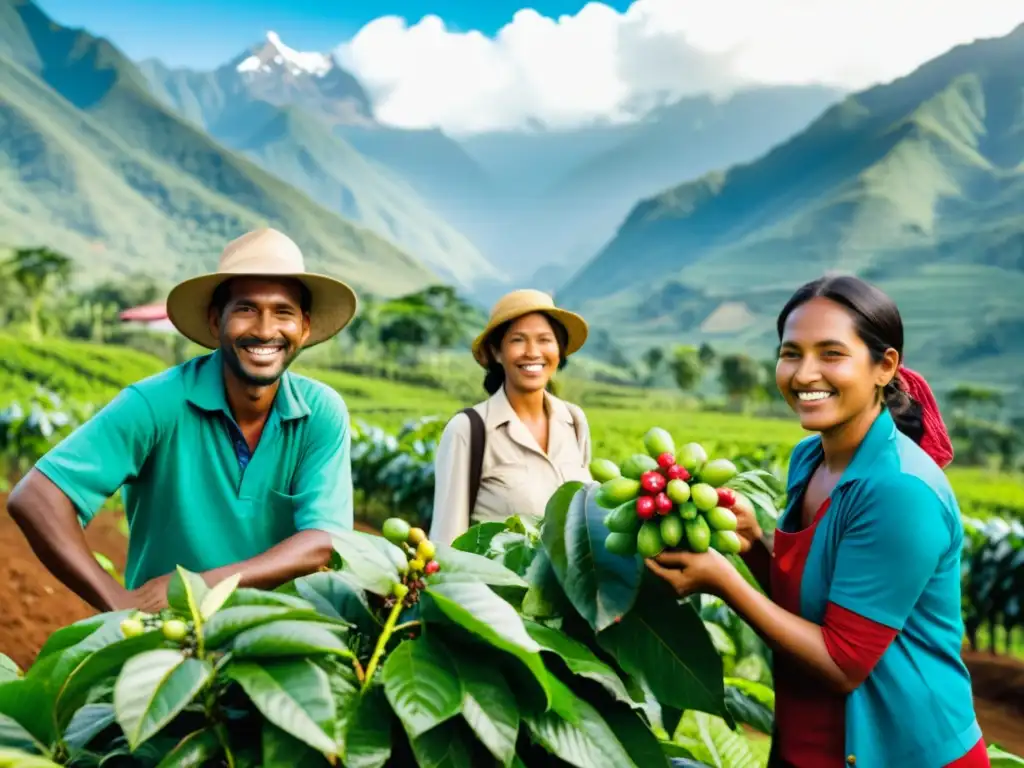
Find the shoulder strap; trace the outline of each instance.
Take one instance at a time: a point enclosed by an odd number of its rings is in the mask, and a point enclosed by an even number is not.
[[[570,403],[566,402],[566,405],[573,419],[573,426],[577,442],[582,452],[582,436],[581,432],[583,420],[579,411],[578,407]]]
[[[471,406],[462,411],[470,421],[470,456],[469,479],[469,513],[472,517],[481,481],[483,460],[486,436],[484,422],[478,411]]]

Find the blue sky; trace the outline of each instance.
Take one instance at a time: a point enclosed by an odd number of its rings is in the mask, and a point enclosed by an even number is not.
[[[233,57],[273,28],[287,44],[296,49],[325,51],[353,35],[362,25],[382,15],[400,15],[411,24],[428,14],[438,14],[450,28],[458,30],[476,29],[491,36],[525,4],[546,16],[577,13],[587,0],[397,0],[37,0],[40,6],[61,25],[83,28],[109,39],[135,60],[156,56],[169,65],[212,68]],[[622,11],[631,4],[629,0],[602,0],[605,4]]]

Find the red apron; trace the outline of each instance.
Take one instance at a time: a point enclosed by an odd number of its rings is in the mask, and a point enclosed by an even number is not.
[[[828,690],[794,661],[781,654],[775,654],[773,675],[776,695],[775,720],[776,725],[770,764],[771,768],[838,768],[845,765],[845,697]],[[803,573],[817,525],[830,506],[827,498],[817,512],[811,524],[792,534],[776,528],[770,573],[771,596],[774,602],[789,612],[802,617],[800,596]],[[982,738],[969,752],[946,768],[989,768],[990,764],[985,744]]]

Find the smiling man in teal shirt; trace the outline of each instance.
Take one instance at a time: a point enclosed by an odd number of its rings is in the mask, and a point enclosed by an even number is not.
[[[100,611],[132,607],[154,611],[165,604],[167,583],[177,564],[201,574],[210,585],[237,572],[243,585],[270,589],[327,564],[332,552],[331,534],[353,528],[349,417],[341,396],[330,387],[287,370],[299,351],[334,336],[353,318],[356,306],[355,292],[338,280],[305,272],[301,251],[288,237],[272,229],[261,229],[238,238],[225,248],[218,272],[184,281],[168,296],[168,316],[182,334],[214,351],[128,387],[94,417],[44,456],[12,493],[7,507],[39,558],[63,583]],[[122,487],[130,535],[124,588],[110,577],[94,559],[81,531],[109,497]]]

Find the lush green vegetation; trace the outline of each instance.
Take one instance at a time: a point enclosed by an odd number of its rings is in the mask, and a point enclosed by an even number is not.
[[[956,47],[896,81],[850,95],[826,110],[805,129],[748,163],[719,168],[699,178],[683,178],[675,186],[637,204],[613,238],[560,292],[560,299],[601,327],[614,329],[623,346],[641,351],[652,344],[671,344],[680,337],[769,355],[775,343],[774,317],[796,285],[830,270],[854,272],[884,287],[898,302],[907,327],[907,360],[945,391],[960,381],[982,381],[1020,392],[1019,372],[1024,365],[1019,296],[1024,288],[1019,211],[1022,201],[1021,136],[1014,121],[1002,118],[1001,105],[1014,100],[1023,82],[1020,52],[1024,26],[1007,36]]]

